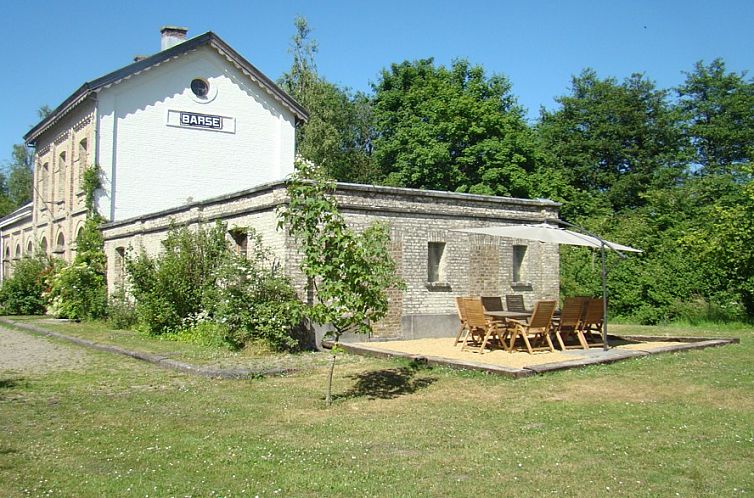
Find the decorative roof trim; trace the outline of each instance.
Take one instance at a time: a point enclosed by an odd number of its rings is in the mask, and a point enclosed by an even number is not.
[[[48,116],[31,129],[23,138],[27,144],[34,144],[37,138],[82,102],[101,90],[112,86],[161,64],[179,57],[206,45],[211,47],[267,92],[272,97],[294,114],[298,121],[308,121],[308,113],[301,104],[296,101],[213,32],[207,32],[203,34],[98,78],[84,84],[65,100]]]

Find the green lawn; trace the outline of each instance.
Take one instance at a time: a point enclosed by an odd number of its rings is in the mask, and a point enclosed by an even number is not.
[[[516,380],[439,368],[427,369],[399,362],[345,356],[336,369],[334,407],[324,408],[323,395],[326,372],[323,355],[308,353],[295,374],[245,381],[215,380],[181,374],[110,353],[88,352],[84,369],[27,376],[0,370],[0,496],[545,496],[658,496],[751,495],[754,488],[754,329],[686,329],[674,327],[663,330],[616,325],[612,331],[740,337],[742,344],[645,358]],[[200,348],[125,335],[123,341],[140,341],[141,347],[180,349],[180,356],[211,359],[212,354]],[[254,355],[232,357],[233,364],[256,361]],[[81,327],[80,335],[110,334]]]

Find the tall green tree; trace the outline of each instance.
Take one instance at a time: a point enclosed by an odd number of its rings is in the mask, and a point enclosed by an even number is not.
[[[672,185],[677,182],[684,169],[681,134],[666,91],[657,89],[653,83],[640,74],[634,74],[620,83],[614,78],[600,79],[594,70],[586,69],[578,76],[573,77],[570,94],[555,98],[560,107],[551,112],[543,110],[538,128],[538,135],[547,167],[558,170],[565,184],[571,187],[574,198],[564,200],[576,203],[581,201],[594,202],[593,196],[602,197],[610,209],[619,210],[636,207],[644,204],[643,196],[648,190]]]
[[[330,176],[338,180],[371,183],[374,176],[370,154],[372,133],[370,123],[369,100],[362,94],[354,94],[327,81],[317,73],[316,57],[318,45],[311,35],[311,29],[304,18],[298,16],[295,21],[296,32],[292,38],[290,51],[293,58],[291,68],[278,80],[281,86],[309,111],[309,121],[296,129],[296,151],[302,157],[324,167]]]
[[[534,168],[536,152],[532,135],[523,117],[523,111],[512,94],[510,82],[502,75],[487,76],[483,68],[463,60],[455,60],[450,67],[436,66],[432,58],[396,64],[382,71],[379,81],[374,85],[373,111],[376,134],[373,153],[385,183],[397,186],[527,197],[531,187],[528,175]]]
[[[677,88],[679,99],[678,105],[684,120],[686,136],[692,146],[694,162],[700,165],[700,174],[730,174],[737,175],[742,173],[741,166],[754,160],[754,80],[745,78],[745,73],[739,74],[727,71],[723,59],[716,59],[706,66],[702,61],[696,63],[693,72],[687,73],[685,82]]]

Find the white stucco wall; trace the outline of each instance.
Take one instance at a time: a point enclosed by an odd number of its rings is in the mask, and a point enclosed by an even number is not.
[[[237,191],[284,178],[293,171],[295,139],[295,117],[258,85],[240,72],[210,47],[203,47],[130,78],[99,93],[97,107],[98,142],[97,159],[103,171],[104,194],[98,200],[98,211],[113,222]],[[168,126],[168,111],[181,111],[229,117],[235,120],[234,133]],[[210,83],[210,98],[201,103],[191,92],[190,82],[195,78],[203,78]]]

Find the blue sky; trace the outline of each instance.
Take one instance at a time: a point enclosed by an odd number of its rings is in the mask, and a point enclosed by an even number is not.
[[[512,81],[513,91],[534,121],[541,106],[553,108],[554,97],[567,93],[571,76],[590,66],[600,75],[621,78],[641,71],[664,89],[680,84],[695,62],[722,57],[730,69],[738,72],[754,68],[754,3],[750,0],[697,0],[505,1],[383,0],[378,2],[294,0],[193,1],[133,0],[126,2],[71,0],[56,2],[29,0],[4,2],[0,24],[3,64],[0,93],[3,97],[0,124],[0,164],[9,160],[11,148],[38,121],[36,111],[43,103],[55,107],[83,83],[130,63],[135,55],[149,55],[159,50],[159,28],[164,25],[188,26],[190,37],[212,30],[274,80],[290,65],[289,45],[295,15],[306,16],[319,43],[318,68],[327,79],[355,90],[369,91],[382,69],[394,62],[430,57],[444,65],[461,56],[484,66],[489,73],[502,73]]]

